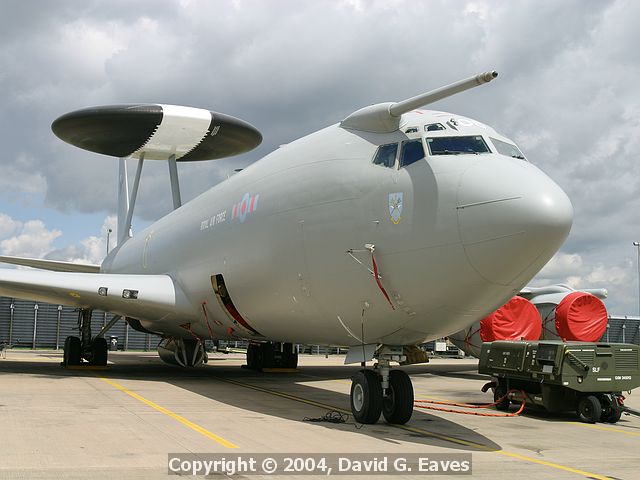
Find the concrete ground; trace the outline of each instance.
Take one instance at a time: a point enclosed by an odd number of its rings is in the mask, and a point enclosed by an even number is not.
[[[474,478],[522,478],[523,474],[533,479],[595,478],[638,479],[640,468],[640,418],[625,415],[617,424],[582,424],[574,416],[531,411],[517,417],[486,417],[417,409],[407,426],[375,425],[357,426],[351,417],[343,424],[306,422],[305,417],[320,417],[331,409],[349,411],[350,377],[358,368],[342,365],[343,357],[301,356],[298,373],[256,373],[239,367],[244,363],[244,356],[213,354],[207,366],[189,370],[163,364],[155,353],[113,353],[107,370],[67,370],[60,367],[61,352],[11,350],[0,362],[0,479],[39,478],[43,479],[166,478],[168,453],[211,453],[230,456],[258,453],[345,453],[408,454],[471,453]],[[490,403],[490,395],[479,392],[487,378],[476,374],[476,361],[448,359],[406,368],[414,383],[416,399],[444,400],[471,403]],[[634,394],[625,403],[640,410],[640,394]],[[385,478],[417,478],[397,475]],[[237,475],[231,478],[262,478]]]

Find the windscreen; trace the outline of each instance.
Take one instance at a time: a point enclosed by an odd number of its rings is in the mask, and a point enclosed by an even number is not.
[[[492,141],[498,153],[507,156],[520,159],[525,159],[524,155],[521,152],[515,145],[496,139],[491,137],[491,141]]]
[[[487,145],[482,136],[454,136],[450,137],[439,137],[427,138],[426,141],[431,155],[447,155],[474,154],[491,153]]]

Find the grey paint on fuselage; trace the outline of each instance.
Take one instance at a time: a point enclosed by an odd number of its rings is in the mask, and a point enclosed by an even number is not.
[[[192,332],[207,339],[211,328],[214,338],[260,338],[303,343],[409,345],[457,332],[494,310],[520,290],[556,252],[570,231],[572,206],[563,191],[535,166],[526,161],[494,153],[432,156],[402,168],[389,168],[371,163],[378,146],[411,138],[469,134],[508,140],[487,126],[455,115],[423,110],[403,115],[401,130],[387,134],[365,133],[333,125],[282,147],[153,224],[114,250],[101,266],[104,273],[169,274],[189,302],[178,309],[183,315],[168,314],[162,319],[140,319],[145,328],[175,336],[192,336],[181,324],[190,323]],[[231,297],[239,312],[263,338],[234,323],[217,302],[211,283],[211,275],[222,274]],[[364,244],[373,244],[382,284],[391,297],[393,310],[370,272],[371,256]],[[455,130],[423,132],[424,124],[462,118]],[[390,195],[402,193],[402,212],[396,225],[390,216]],[[418,133],[402,134],[406,126],[419,126]],[[362,264],[346,253],[352,249]],[[249,199],[242,214],[242,198]]]

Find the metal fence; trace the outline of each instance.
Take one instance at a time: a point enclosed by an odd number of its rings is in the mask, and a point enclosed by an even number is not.
[[[65,338],[70,335],[78,336],[78,310],[70,307],[9,298],[0,296],[0,343],[5,342],[18,347],[61,349],[64,345]],[[125,321],[118,321],[105,336],[117,336],[119,349],[154,351],[160,339],[158,336],[144,333],[134,330]],[[111,314],[100,311],[94,311],[92,315],[92,334],[96,335],[105,324],[112,318]]]
[[[640,345],[640,317],[634,316],[610,316],[606,331],[601,340],[604,342],[621,343],[630,343]]]

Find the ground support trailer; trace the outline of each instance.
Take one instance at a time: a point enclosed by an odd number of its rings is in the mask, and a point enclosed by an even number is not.
[[[507,410],[511,402],[522,402],[544,408],[551,412],[576,412],[581,421],[591,423],[600,421],[616,423],[624,412],[636,415],[640,413],[625,406],[623,392],[629,392],[640,385],[640,346],[627,344],[548,341],[495,341],[482,344],[478,373],[491,375],[494,380],[483,387],[483,392],[492,387],[498,410]]]

